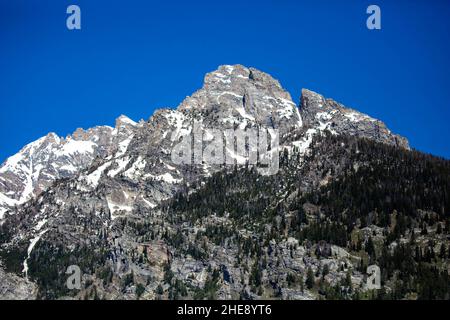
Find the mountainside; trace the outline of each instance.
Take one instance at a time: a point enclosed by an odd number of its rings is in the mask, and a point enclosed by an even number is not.
[[[20,152],[6,160],[0,168],[0,219],[9,208],[22,204],[38,195],[52,185],[57,179],[73,177],[81,171],[91,165],[95,158],[105,158],[116,153],[124,153],[136,129],[141,125],[122,115],[116,121],[116,128],[102,126],[86,130],[78,129],[71,135],[65,138],[58,137],[55,133],[51,133],[25,146]]]
[[[408,141],[404,138],[393,133],[386,127],[384,123],[378,120],[354,110],[348,108],[330,99],[328,99],[307,89],[303,89],[301,100],[301,115],[306,127],[310,130],[314,129],[325,130],[329,131],[334,134],[342,134],[364,138],[368,138],[383,143],[407,149],[409,149]]]
[[[178,109],[159,109],[148,121],[137,124],[125,117],[118,118],[116,128],[98,127],[86,131],[78,130],[65,140],[51,134],[28,145],[0,167],[0,214],[4,214],[1,226],[0,256],[6,273],[0,273],[7,292],[13,292],[21,278],[21,288],[37,287],[35,297],[53,299],[66,297],[115,299],[158,298],[269,298],[298,299],[375,297],[365,284],[365,268],[369,263],[383,266],[383,291],[380,297],[448,298],[448,255],[445,247],[443,255],[422,261],[420,256],[412,263],[414,271],[397,265],[396,251],[408,242],[409,250],[439,250],[448,244],[448,225],[449,162],[410,151],[407,139],[393,133],[380,121],[304,88],[298,107],[276,79],[256,69],[236,66],[223,66],[205,76],[203,87],[182,102]],[[231,130],[259,130],[259,139],[262,129],[270,131],[270,150],[260,141],[254,145],[250,138],[243,140],[244,154],[240,153],[239,141],[225,133]],[[248,162],[253,147],[258,149],[257,156],[276,157],[279,167],[274,174],[261,174],[260,165]],[[83,286],[79,291],[66,288],[66,268],[77,264],[83,272]],[[424,288],[424,280],[415,278],[418,268],[440,283],[433,295]],[[223,151],[222,161],[210,163],[208,144],[219,145],[214,152]],[[279,145],[275,145],[272,134],[279,132]],[[406,284],[398,272],[412,277]],[[181,152],[186,162],[178,162]]]

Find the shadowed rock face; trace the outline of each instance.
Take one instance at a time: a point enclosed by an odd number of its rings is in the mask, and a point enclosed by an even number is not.
[[[4,163],[0,170],[0,204],[3,212],[17,204],[22,204],[16,209],[11,209],[7,216],[8,224],[14,226],[14,233],[7,246],[13,247],[24,241],[44,241],[72,248],[81,245],[106,246],[114,252],[115,271],[120,275],[128,270],[129,256],[120,250],[138,245],[117,225],[118,218],[129,217],[151,221],[157,220],[160,213],[158,207],[162,201],[172,198],[176,192],[191,185],[198,180],[207,178],[222,167],[205,165],[187,166],[174,163],[171,158],[171,152],[183,136],[192,133],[194,120],[202,123],[204,127],[222,130],[239,128],[244,129],[261,127],[279,130],[282,137],[280,151],[298,152],[301,158],[310,151],[312,137],[328,131],[336,135],[349,135],[366,138],[408,149],[408,142],[403,138],[391,133],[383,123],[306,89],[302,91],[300,110],[279,82],[266,73],[239,65],[221,67],[205,76],[203,87],[182,102],[177,109],[161,109],[156,111],[148,121],[137,123],[123,116],[117,119],[115,128],[99,127],[87,130],[77,130],[73,135],[63,139],[51,134],[28,145]],[[169,256],[165,245],[161,245],[161,255]],[[192,262],[192,269],[202,268],[196,262]],[[162,271],[158,269],[154,272],[161,275]]]

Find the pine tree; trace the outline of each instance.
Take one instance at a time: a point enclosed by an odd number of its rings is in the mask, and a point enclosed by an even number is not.
[[[250,277],[250,281],[254,286],[256,288],[260,286],[261,284],[261,271],[259,266],[258,261],[254,261],[256,262],[254,263]]]
[[[440,248],[440,252],[439,256],[441,259],[445,259],[446,255],[446,248],[444,243],[443,242]]]
[[[438,234],[442,234],[442,227],[440,222],[439,224],[438,222],[437,227],[436,233]]]
[[[164,291],[163,290],[163,286],[162,288],[161,284],[159,284],[156,290],[156,292],[158,295],[162,295]]]
[[[329,268],[328,264],[325,264],[322,271],[322,277],[325,277],[329,272]]]
[[[308,289],[312,289],[314,287],[315,281],[313,270],[312,270],[310,266],[307,271],[307,278],[305,283]]]
[[[373,241],[371,236],[370,236],[367,242],[366,247],[366,251],[371,258],[375,259],[375,249]]]
[[[345,282],[345,286],[349,288],[350,290],[352,287],[351,272],[351,270],[349,269],[346,274]]]
[[[140,298],[145,291],[145,287],[141,284],[139,284],[141,283],[137,284],[135,291],[135,295],[136,293],[137,298]]]
[[[303,294],[304,292],[304,282],[303,275],[301,275],[299,279],[300,285],[300,289]]]

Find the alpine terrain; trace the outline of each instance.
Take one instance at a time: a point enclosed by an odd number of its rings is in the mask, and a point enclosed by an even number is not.
[[[203,86],[174,109],[158,109],[149,120],[136,123],[125,116],[117,118],[115,128],[101,126],[86,130],[79,129],[65,139],[52,133],[27,145],[18,153],[7,159],[0,168],[0,299],[450,299],[450,161],[412,150],[406,139],[390,131],[384,123],[307,89],[302,90],[299,103],[295,102],[279,82],[266,73],[239,65],[224,65],[205,76]],[[278,159],[278,170],[267,175],[240,155],[238,141],[226,134],[221,138],[211,135],[208,129],[223,133],[235,130],[249,131],[255,129],[278,133],[278,146],[272,142],[270,154]],[[198,140],[219,144],[224,156],[224,163],[211,163],[202,158],[208,151],[206,143],[198,149]],[[172,154],[183,141],[198,161],[178,162]],[[80,287],[68,286],[71,265],[81,270]],[[245,139],[242,147],[250,153],[251,143]],[[380,269],[373,274],[368,271],[368,266]]]

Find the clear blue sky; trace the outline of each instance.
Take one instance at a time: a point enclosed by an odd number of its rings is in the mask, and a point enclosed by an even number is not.
[[[38,0],[0,0],[0,162],[26,144],[51,131],[64,136],[81,127],[86,128],[101,124],[113,125],[116,117],[123,113],[136,120],[150,117],[155,109],[163,106],[176,107],[183,99],[201,86],[204,74],[223,64],[242,64],[258,68],[277,77],[298,103],[301,87],[309,88],[384,121],[394,131],[407,137],[416,149],[450,158],[449,128],[450,110],[450,1],[403,0],[306,1],[294,0],[160,1]],[[366,9],[369,4],[378,4],[382,11],[382,31],[369,31],[366,27]],[[80,5],[82,13],[82,31],[69,31],[66,27],[66,7],[71,4]]]

